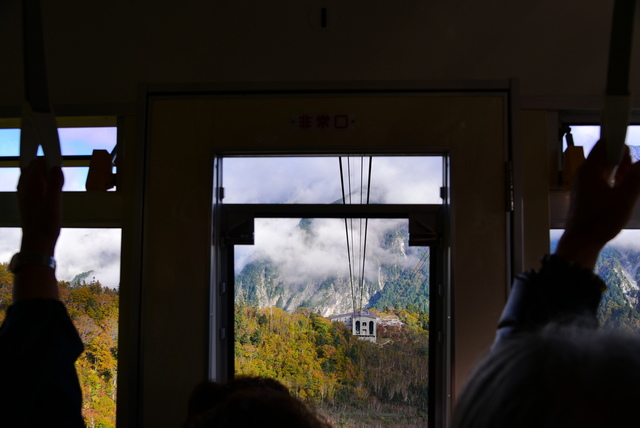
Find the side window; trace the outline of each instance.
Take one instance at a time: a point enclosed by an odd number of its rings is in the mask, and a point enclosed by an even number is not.
[[[65,304],[72,320],[85,346],[85,351],[78,360],[76,365],[83,394],[83,414],[87,426],[115,428],[118,381],[118,348],[121,230],[114,227],[113,218],[109,218],[109,225],[101,225],[102,218],[83,218],[76,214],[74,220],[92,226],[88,228],[63,228],[56,248],[57,276],[59,283],[61,299]],[[111,152],[117,144],[117,128],[113,126],[95,126],[91,127],[59,128],[65,178],[64,192],[84,192],[91,154],[95,148]],[[21,232],[14,218],[7,217],[7,213],[18,210],[16,206],[0,211],[0,323],[5,317],[6,308],[11,304],[12,275],[8,271],[8,264],[11,256],[20,249]],[[11,193],[15,192],[20,173],[19,168],[19,149],[20,129],[0,129],[0,195],[4,204],[15,204],[15,199]],[[81,194],[65,207],[73,212],[76,204],[86,204]],[[93,204],[100,200],[93,198]]]
[[[298,396],[311,403],[336,426],[359,426],[365,418],[368,426],[419,426],[428,424],[435,376],[428,374],[433,368],[429,333],[432,310],[430,292],[432,267],[430,245],[439,228],[427,212],[441,213],[444,160],[441,156],[300,157],[223,157],[222,162],[224,197],[221,209],[225,229],[219,234],[233,241],[233,292],[234,334],[231,353],[234,374],[268,376],[283,382]]]
[[[610,329],[618,329],[632,331],[640,331],[640,229],[629,228],[624,230],[603,249],[597,262],[595,271],[606,283],[608,288],[604,295],[598,311],[598,316],[601,326]],[[586,158],[600,136],[600,126],[570,125],[571,134],[576,146],[582,146]],[[630,154],[634,162],[640,161],[640,126],[629,126],[627,133],[627,144],[630,149]],[[562,229],[552,229],[550,235],[551,251],[554,250],[562,233]],[[629,227],[638,227],[640,219],[633,218]],[[567,149],[566,136],[563,142],[563,150]]]
[[[76,127],[58,128],[63,159],[63,171],[65,175],[65,183],[62,191],[84,191],[89,167],[90,159],[94,149],[106,150],[111,153],[117,144],[117,128],[113,126],[101,126],[97,127]],[[0,192],[15,192],[19,176],[19,152],[20,130],[15,128],[9,129],[0,129]],[[42,148],[38,153],[42,154]]]
[[[608,243],[601,253],[596,265],[595,272],[607,283],[607,289],[603,296],[598,312],[598,318],[601,326],[605,328],[640,332],[640,230],[628,229],[622,231],[616,238]],[[551,233],[551,251],[554,250],[563,230],[553,229]]]

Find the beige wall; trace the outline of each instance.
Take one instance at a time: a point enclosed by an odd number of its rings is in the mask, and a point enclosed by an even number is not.
[[[144,426],[174,426],[182,420],[189,390],[207,376],[210,268],[212,183],[214,151],[278,151],[289,152],[374,151],[415,152],[448,151],[451,157],[451,255],[455,334],[453,341],[455,357],[452,362],[454,389],[458,389],[472,366],[492,341],[496,323],[504,302],[506,286],[506,217],[504,205],[505,100],[504,96],[379,96],[340,97],[239,99],[156,99],[150,105],[148,128],[142,275],[141,334],[142,404]],[[340,111],[355,115],[357,129],[343,133],[301,133],[290,128],[289,119],[292,114],[310,111]],[[248,111],[255,120],[249,127],[246,121]]]
[[[523,176],[523,223],[524,245],[524,269],[535,269],[539,267],[542,256],[550,251],[549,234],[549,169],[548,161],[549,145],[548,112],[541,110],[523,110],[521,114],[521,132]],[[555,135],[558,130],[551,130]]]

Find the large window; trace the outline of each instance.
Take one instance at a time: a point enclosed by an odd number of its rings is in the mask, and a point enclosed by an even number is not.
[[[106,150],[110,152],[115,148],[117,139],[117,127],[83,127],[81,128],[58,128],[62,155],[66,158],[63,164],[63,170],[65,177],[64,191],[84,191],[87,177],[90,158],[94,149]],[[18,162],[20,133],[20,129],[0,129],[0,192],[6,192],[15,191],[19,177],[19,167]],[[39,148],[39,156],[43,149]]]
[[[302,203],[342,203],[351,204],[441,204],[440,191],[443,181],[443,163],[441,157],[433,156],[325,156],[321,157],[233,157],[225,158],[223,170],[224,174],[225,203],[283,203],[287,204]]]
[[[393,427],[427,425],[429,416],[429,388],[432,374],[430,330],[437,315],[431,300],[431,281],[436,272],[438,225],[428,217],[418,220],[411,211],[439,212],[444,160],[437,156],[326,157],[223,158],[224,208],[248,217],[248,222],[241,222],[239,234],[230,224],[223,234],[238,239],[233,247],[233,366],[236,374],[267,376],[280,380],[301,398],[312,403],[337,426],[384,426]],[[229,215],[235,221],[243,216]],[[386,213],[383,219],[376,210]]]
[[[101,198],[93,198],[89,203],[82,198],[89,167],[90,158],[94,149],[113,151],[117,140],[117,128],[112,126],[79,127],[59,128],[65,178],[64,192],[72,192],[81,197],[71,200],[65,199],[67,214],[72,214],[72,223],[87,225],[88,227],[63,228],[56,248],[57,276],[59,283],[61,299],[65,304],[85,346],[85,351],[80,357],[76,365],[83,393],[83,413],[87,426],[115,427],[118,378],[118,344],[121,230],[114,227],[114,218],[110,215],[107,220],[97,217],[85,218],[87,210],[75,208],[88,204],[96,205],[93,212],[114,212],[111,207],[100,206]],[[11,303],[12,276],[8,271],[8,263],[11,257],[20,247],[21,232],[17,225],[17,209],[14,195],[19,177],[19,149],[20,129],[0,129],[0,190],[3,204],[8,209],[0,211],[0,320],[4,319],[6,309]],[[98,122],[106,122],[101,117]]]
[[[585,157],[587,157],[594,145],[596,144],[600,137],[600,126],[590,125],[576,125],[570,126],[571,132],[575,145],[583,147]],[[634,162],[640,160],[640,126],[636,125],[628,126],[627,133],[627,137],[626,142],[630,149],[630,154]],[[565,151],[567,147],[566,139],[564,138],[562,147]]]

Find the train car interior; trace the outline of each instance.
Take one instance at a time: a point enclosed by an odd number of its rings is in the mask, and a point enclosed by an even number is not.
[[[338,320],[361,340],[352,348],[384,354],[405,339],[384,337],[397,324],[416,322],[427,341],[411,372],[426,384],[408,393],[422,398],[422,404],[401,400],[402,393],[377,392],[367,374],[349,382],[332,364],[328,344],[311,356],[322,363],[315,390],[305,383],[316,370],[312,359],[286,385],[320,407],[333,409],[329,419],[337,426],[447,426],[456,398],[477,361],[489,348],[514,275],[539,266],[540,257],[549,252],[566,218],[571,173],[598,137],[607,79],[614,1],[608,0],[449,2],[357,0],[161,2],[139,1],[86,2],[70,0],[40,4],[49,100],[57,119],[67,184],[64,194],[64,244],[59,244],[58,273],[74,297],[81,284],[103,283],[95,289],[112,299],[117,293],[117,316],[110,321],[77,314],[89,341],[111,334],[109,369],[89,371],[96,380],[94,393],[84,391],[85,401],[99,403],[84,414],[94,427],[175,427],[184,422],[190,390],[204,379],[227,381],[243,367],[252,373],[275,373],[269,361],[252,360],[268,342],[275,350],[289,347],[258,329],[298,317],[292,326],[315,328],[314,339]],[[29,54],[23,47],[24,12],[18,0],[0,4],[0,192],[0,264],[18,249],[19,219],[15,186],[19,171],[19,141]],[[640,43],[634,44],[630,62],[631,124],[639,123]],[[388,288],[394,271],[380,259],[400,250],[408,268],[396,274],[418,289]],[[353,414],[415,412],[416,421],[384,424],[371,415],[371,424],[355,425]],[[335,272],[312,287],[303,278],[322,265],[350,279],[350,284]],[[346,252],[333,258],[319,251],[335,238]],[[61,253],[90,259],[95,266],[72,268]],[[358,394],[357,409],[336,406],[345,394]],[[106,260],[117,260],[115,274],[96,275]],[[640,146],[640,135],[630,126],[626,143]],[[630,222],[629,241],[640,224],[640,214]],[[386,360],[368,370],[386,371],[392,363]],[[87,364],[106,361],[95,352]],[[278,267],[259,258],[268,252]],[[73,182],[77,170],[90,178]],[[299,279],[289,291],[286,276]]]

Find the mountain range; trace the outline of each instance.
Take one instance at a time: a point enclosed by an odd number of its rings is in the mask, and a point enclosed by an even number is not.
[[[329,269],[323,274],[304,276],[288,276],[284,265],[268,254],[258,253],[248,261],[235,276],[235,289],[236,301],[260,308],[271,306],[281,308],[288,312],[292,312],[301,307],[307,308],[323,316],[350,312],[357,308],[377,309],[382,310],[386,308],[409,308],[423,312],[429,312],[429,249],[425,247],[409,247],[406,226],[396,224],[387,228],[371,229],[377,236],[370,236],[368,241],[376,247],[367,249],[367,273],[363,281],[358,274],[340,274],[338,269]],[[314,228],[314,219],[302,219],[298,225],[300,229],[309,230]],[[310,233],[307,238],[308,247],[319,245],[320,236]]]
[[[601,327],[609,329],[617,329],[637,332],[640,326],[640,249],[614,243],[610,243],[601,252],[594,271],[607,283],[607,289],[602,298],[598,311],[598,316]],[[558,238],[551,241],[552,250],[556,247]]]
[[[288,276],[283,263],[266,253],[255,253],[235,276],[235,301],[259,308],[274,306],[291,313],[302,306],[324,316],[350,312],[359,308],[383,310],[390,308],[399,309],[406,308],[427,313],[429,309],[429,249],[425,247],[409,247],[406,226],[396,226],[375,230],[379,237],[368,241],[377,243],[376,248],[370,250],[366,263],[370,274],[362,281],[357,277],[352,281],[349,274],[341,274],[335,269],[312,276]],[[602,327],[635,331],[640,325],[640,250],[624,245],[609,244],[601,253],[595,271],[607,283],[608,289],[604,294],[598,313]],[[301,219],[298,228],[309,230],[313,228],[314,219]],[[312,234],[307,243],[310,247],[318,244],[319,236]],[[552,240],[552,250],[557,243],[557,238]]]

